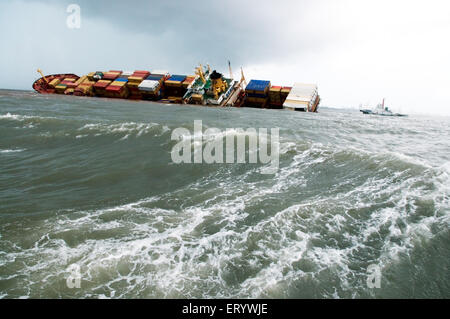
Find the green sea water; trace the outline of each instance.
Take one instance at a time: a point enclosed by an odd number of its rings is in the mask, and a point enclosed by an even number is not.
[[[411,115],[405,118],[366,116],[356,111],[321,108],[318,114],[273,110],[199,107],[92,98],[41,95],[23,91],[0,91],[0,298],[450,298],[450,118]],[[202,120],[204,128],[280,128],[280,166],[275,175],[260,174],[265,164],[176,164],[171,161],[171,151],[176,142],[171,139],[172,130],[181,127],[193,130],[194,120]],[[380,269],[380,288],[367,286],[370,264]],[[67,281],[74,276],[73,265],[79,268],[80,287],[69,288]]]

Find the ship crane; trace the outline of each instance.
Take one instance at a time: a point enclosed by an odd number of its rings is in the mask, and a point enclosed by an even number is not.
[[[44,75],[41,69],[39,68],[38,67],[37,71],[42,77],[46,82],[48,84],[49,83],[47,79]]]
[[[243,71],[242,66],[241,68],[241,79],[239,83],[240,85],[243,84],[244,84],[243,90],[244,89],[246,89],[244,88],[248,85],[247,84]]]
[[[205,85],[206,81],[204,74],[203,69],[203,68],[202,64],[200,64],[200,66],[196,68],[196,72],[195,70],[196,76],[197,74]]]

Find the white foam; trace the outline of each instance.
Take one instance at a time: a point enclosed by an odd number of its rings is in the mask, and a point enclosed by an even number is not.
[[[13,153],[22,152],[26,150],[27,149],[0,149],[0,153],[5,154],[9,153]]]
[[[419,216],[413,221],[409,220],[410,210],[415,213],[415,198],[435,198],[436,194],[442,195],[443,187],[448,186],[448,178],[444,174],[426,177],[436,182],[437,189],[426,192],[415,185],[423,176],[408,177],[396,174],[385,177],[376,176],[358,184],[350,192],[331,193],[326,197],[295,198],[294,203],[277,211],[265,211],[264,202],[286,192],[299,193],[308,185],[302,173],[319,157],[323,160],[334,155],[334,151],[315,143],[305,150],[293,148],[297,153],[289,166],[282,167],[272,180],[249,181],[256,170],[249,170],[239,177],[221,171],[170,193],[96,211],[83,211],[58,215],[57,219],[43,222],[52,236],[43,236],[33,248],[10,254],[11,258],[39,256],[41,261],[18,270],[18,274],[26,275],[33,274],[33,280],[38,281],[40,274],[52,272],[45,285],[57,282],[58,274],[63,276],[68,265],[75,262],[80,264],[82,272],[82,283],[96,282],[84,290],[87,297],[218,297],[231,298],[285,297],[292,283],[307,280],[317,283],[329,277],[322,277],[325,272],[340,284],[331,292],[318,292],[330,297],[358,297],[366,288],[366,272],[354,259],[362,258],[383,268],[396,263],[400,255],[410,253],[417,243],[433,239],[432,227],[448,221],[449,211],[447,206],[441,216]],[[107,230],[112,234],[106,238],[86,237],[70,247],[64,239],[65,232],[88,234]],[[341,247],[331,240],[341,235],[349,243]],[[302,260],[312,264],[311,269],[300,269],[294,265]],[[374,236],[379,237],[380,247],[372,248],[370,240]],[[372,208],[368,217],[364,209],[378,203],[381,208]],[[436,205],[445,205],[443,198]],[[407,226],[398,227],[399,220]],[[102,293],[96,293],[96,288],[102,289]],[[113,288],[122,283],[121,289]]]
[[[78,131],[88,134],[81,134],[84,135],[88,135],[90,133],[94,133],[94,136],[111,135],[122,135],[121,140],[127,139],[131,136],[136,137],[140,137],[147,134],[152,133],[156,136],[160,136],[166,133],[170,129],[166,126],[163,126],[159,124],[155,123],[146,123],[124,122],[126,123],[111,124],[99,123],[95,123],[87,124],[79,128]]]

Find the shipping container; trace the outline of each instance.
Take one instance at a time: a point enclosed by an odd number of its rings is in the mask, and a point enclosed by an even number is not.
[[[145,79],[148,80],[155,80],[161,82],[164,80],[164,76],[162,75],[156,75],[152,74],[150,75]]]
[[[313,84],[295,83],[286,99],[283,104],[283,107],[289,109],[301,111],[312,111],[315,102],[318,95],[317,85]]]
[[[251,80],[248,84],[245,90],[247,92],[245,93],[263,94],[267,94],[270,87],[270,81],[260,80]]]
[[[162,76],[166,77],[170,76],[170,73],[166,70],[154,70],[150,73],[153,75],[164,75]]]
[[[59,84],[55,87],[56,93],[61,94],[63,94],[66,89],[67,89],[67,85],[65,84],[61,84],[61,83]]]
[[[52,88],[54,88],[61,83],[61,80],[57,78],[56,78],[52,80],[49,84]]]
[[[113,86],[117,86],[121,87],[126,86],[127,83],[122,81],[118,81],[116,80],[114,81],[109,85]]]
[[[181,82],[183,82],[186,78],[186,76],[184,75],[171,75],[168,79],[168,81]]]
[[[160,89],[160,83],[159,81],[151,80],[144,80],[139,84],[139,88],[141,91],[145,91],[154,92]]]
[[[121,76],[124,77],[128,77],[132,75],[134,73],[131,71],[126,71],[122,72]]]
[[[129,78],[128,76],[128,80],[129,84],[131,82],[139,82],[139,83],[143,81],[144,79],[144,77],[138,76],[130,76]]]

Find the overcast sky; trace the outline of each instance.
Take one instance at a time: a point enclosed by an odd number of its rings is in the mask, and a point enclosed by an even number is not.
[[[158,1],[72,0],[24,1],[2,0],[0,4],[0,38],[3,42],[0,51],[0,88],[30,89],[32,83],[38,76],[35,71],[39,66],[46,74],[69,72],[81,75],[91,71],[115,69],[129,70],[140,69],[166,69],[175,74],[192,74],[195,66],[200,62],[227,74],[227,60],[231,61],[235,77],[242,65],[247,79],[270,79],[273,85],[291,85],[295,82],[317,83],[324,106],[357,108],[361,103],[375,105],[384,97],[393,110],[412,113],[450,114],[450,1],[357,0],[235,1],[194,1]],[[69,29],[65,23],[69,14],[65,11],[70,3],[77,3],[81,9],[81,29]]]

